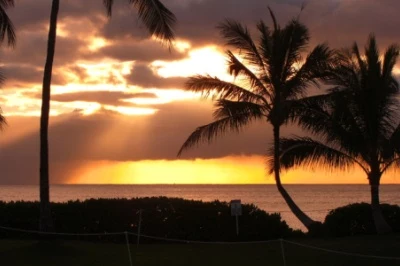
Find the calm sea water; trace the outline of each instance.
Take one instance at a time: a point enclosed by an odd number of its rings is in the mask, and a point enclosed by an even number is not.
[[[304,229],[290,211],[274,185],[53,185],[51,188],[51,200],[55,202],[64,202],[70,200],[82,200],[92,198],[125,198],[155,196],[180,197],[182,198],[206,201],[212,201],[217,199],[221,201],[229,201],[233,199],[241,199],[243,203],[252,203],[268,212],[280,212],[283,219],[293,228],[300,229]],[[370,198],[369,189],[369,185],[286,185],[286,188],[301,208],[314,219],[322,221],[328,212],[333,208],[355,202],[369,202]],[[5,201],[15,201],[19,200],[30,201],[35,201],[39,199],[39,190],[38,186],[0,186],[0,200]],[[387,203],[400,205],[400,185],[381,185],[381,201]]]

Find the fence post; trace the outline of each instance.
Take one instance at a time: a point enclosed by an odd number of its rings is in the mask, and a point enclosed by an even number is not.
[[[284,240],[282,239],[280,239],[280,243],[282,256],[283,260],[283,266],[286,266],[287,265],[286,262],[284,247]]]
[[[129,258],[130,266],[133,266],[131,254],[129,242],[129,236],[127,231],[123,232],[125,233],[125,235],[127,246]]]

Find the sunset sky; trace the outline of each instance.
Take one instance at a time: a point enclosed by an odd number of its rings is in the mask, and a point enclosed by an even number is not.
[[[264,155],[271,143],[272,129],[265,123],[254,124],[238,135],[230,134],[211,145],[204,144],[183,154],[180,159],[175,156],[187,137],[196,127],[212,121],[212,101],[182,90],[186,77],[197,74],[209,74],[229,80],[226,70],[224,52],[226,48],[215,26],[225,18],[235,19],[253,28],[257,20],[262,19],[271,25],[267,7],[271,5],[281,25],[298,14],[303,1],[308,3],[300,18],[309,28],[311,33],[311,47],[324,41],[334,48],[351,45],[355,40],[363,47],[370,32],[374,32],[382,50],[393,42],[400,42],[400,1],[396,0],[201,0],[164,0],[163,3],[177,16],[176,40],[171,50],[150,37],[133,10],[129,8],[128,1],[116,1],[111,19],[107,19],[101,0],[61,0],[53,75],[50,128],[50,179],[52,183],[135,183],[139,184],[172,183],[274,183],[273,177],[267,175]],[[2,70],[7,79],[0,93],[0,106],[9,124],[0,135],[0,184],[37,184],[39,179],[39,121],[41,98],[41,86],[45,58],[51,0],[16,0],[16,7],[8,11],[17,29],[17,45],[14,50],[3,47],[0,51]],[[327,172],[317,166],[313,169],[299,169],[283,173],[283,183],[366,183],[366,177],[358,170],[347,172]],[[399,173],[389,172],[383,178],[382,183],[400,183]],[[285,135],[299,132],[294,125],[283,129]],[[400,64],[394,72],[400,78]]]

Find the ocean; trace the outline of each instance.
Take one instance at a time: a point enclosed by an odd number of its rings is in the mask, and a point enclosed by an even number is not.
[[[233,199],[239,199],[244,203],[251,203],[268,212],[279,212],[284,220],[293,228],[305,230],[304,228],[290,211],[274,185],[51,185],[51,201],[58,202],[65,202],[71,200],[82,200],[92,198],[128,198],[157,196],[178,197],[188,199],[207,201],[219,200],[228,202]],[[298,205],[309,215],[316,220],[323,221],[326,215],[331,209],[348,204],[358,202],[369,202],[370,198],[369,185],[286,185],[285,187]],[[39,198],[39,190],[38,186],[18,185],[20,186],[0,186],[0,201],[16,201],[20,200],[29,201],[37,201]],[[381,185],[381,202],[400,205],[400,185]]]

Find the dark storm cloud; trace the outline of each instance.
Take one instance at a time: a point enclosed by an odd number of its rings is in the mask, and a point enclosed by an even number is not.
[[[155,74],[147,65],[143,64],[135,64],[131,71],[131,74],[126,76],[126,78],[129,84],[138,86],[146,88],[182,88],[184,84],[187,79],[186,78],[176,77],[168,78],[164,78]]]
[[[19,32],[26,30],[33,31],[42,30],[47,31],[46,28],[50,18],[51,5],[51,1],[45,0],[17,0],[16,3],[15,8],[10,8],[8,12],[12,20]],[[101,0],[95,0],[83,1],[79,0],[77,1],[60,1],[59,21],[63,21],[63,19],[68,18],[80,19],[85,18],[90,18],[91,21],[98,23],[101,16],[104,18],[106,13]],[[90,12],[91,16],[87,16],[88,12]]]
[[[189,0],[185,1],[173,0],[171,1],[165,1],[165,3],[175,14],[178,20],[176,31],[177,37],[189,40],[195,46],[201,46],[205,44],[216,43],[221,43],[221,41],[216,26],[226,18],[235,19],[250,26],[263,17],[269,21],[268,5],[271,5],[278,14],[279,20],[285,22],[292,17],[299,13],[302,1],[291,1],[288,4],[287,1],[266,0],[217,0]],[[119,16],[112,19],[119,23],[112,22],[105,25],[101,32],[106,36],[115,39],[121,38],[132,35],[132,29],[128,27],[126,22],[131,19],[129,12],[124,10],[124,7],[119,5]],[[134,36],[138,36],[139,32],[135,32]],[[125,20],[125,24],[121,23]]]
[[[235,19],[253,29],[256,21],[262,19],[272,26],[271,20],[266,7],[271,6],[274,11],[279,23],[283,25],[292,18],[299,15],[302,2],[306,3],[305,8],[300,15],[300,20],[310,28],[313,43],[326,42],[335,47],[349,46],[356,40],[363,46],[368,35],[372,32],[376,34],[382,47],[394,41],[399,42],[398,27],[400,20],[398,13],[400,9],[400,1],[396,0],[379,1],[371,0],[350,1],[344,0],[327,0],[323,1],[317,0],[306,1],[302,0],[268,1],[252,0],[248,1],[234,0],[222,0],[216,1],[207,0],[203,1],[192,1],[183,9],[177,8],[177,16],[183,21],[178,28],[178,35],[193,40],[200,44],[206,43],[210,40],[221,42],[221,38],[217,36],[215,26],[226,18]]]
[[[400,1],[395,0],[377,1],[372,0],[352,1],[346,1],[342,0],[337,2],[335,10],[327,15],[322,14],[319,16],[311,16],[312,7],[317,10],[318,7],[323,6],[324,1],[314,2],[307,11],[310,16],[304,19],[310,28],[315,39],[322,41],[328,41],[333,47],[351,46],[356,41],[362,48],[366,42],[368,36],[371,32],[375,34],[381,48],[386,47],[394,42],[400,42],[398,31],[398,26],[400,23],[400,16],[398,16],[398,10],[400,10]]]
[[[142,40],[148,38],[149,34],[138,19],[135,13],[129,8],[124,4],[116,2],[118,4],[114,6],[113,16],[101,29],[101,34],[108,39],[112,39],[116,40],[126,38],[131,38],[135,40]]]
[[[177,38],[187,39],[194,46],[199,46],[210,43],[223,44],[215,26],[226,18],[231,18],[237,20],[253,29],[256,21],[263,19],[271,26],[271,21],[267,9],[268,5],[273,8],[280,24],[284,24],[291,18],[298,16],[303,2],[307,3],[305,8],[300,15],[300,19],[310,28],[312,35],[312,45],[326,41],[334,47],[350,46],[355,40],[363,47],[369,33],[373,32],[377,35],[380,46],[384,47],[395,41],[399,42],[398,27],[400,23],[400,17],[397,13],[400,8],[400,1],[394,0],[377,1],[373,0],[348,1],[344,0],[327,0],[323,1],[315,0],[287,0],[283,1],[273,0],[217,0],[171,0],[164,3],[176,14],[178,21],[176,30]],[[148,62],[159,59],[164,60],[174,60],[183,58],[187,55],[174,50],[170,53],[166,47],[148,39],[148,34],[127,1],[116,1],[113,16],[110,20],[106,17],[102,1],[94,1],[70,0],[61,2],[59,24],[61,30],[68,26],[69,33],[67,37],[58,36],[57,41],[55,61],[55,66],[65,66],[73,63],[77,60],[90,60],[97,61],[105,57],[121,60]],[[47,43],[47,29],[49,18],[51,2],[46,0],[19,0],[13,9],[8,10],[17,28],[18,42],[15,50],[4,49],[0,50],[0,59],[2,63],[23,64],[34,68],[43,67]],[[101,37],[106,37],[111,43],[96,52],[92,52],[87,49],[89,39],[85,37],[94,35]],[[26,78],[32,80],[31,74]]]
[[[169,53],[167,47],[153,41],[147,40],[138,40],[136,41],[129,38],[116,41],[111,45],[106,46],[98,51],[98,56],[108,57],[119,60],[124,61],[128,61],[137,60],[143,62],[151,62],[157,60],[169,60],[167,61],[182,59],[186,57],[186,53],[181,53],[175,50],[171,50]]]
[[[29,86],[29,85],[41,83],[43,78],[43,69],[34,67],[29,65],[15,64],[17,65],[7,64],[1,70],[6,78],[6,84],[3,89],[6,89],[10,87],[21,86],[26,85],[24,86]],[[60,75],[60,73],[53,73],[52,80],[52,85],[60,85],[65,84],[66,81],[63,75]]]
[[[173,0],[164,2],[176,15],[178,19],[176,31],[178,38],[187,39],[195,48],[207,44],[224,44],[215,27],[226,18],[234,19],[248,26],[255,33],[255,23],[262,18],[269,25],[273,25],[267,8],[269,5],[274,11],[279,23],[283,25],[293,18],[297,17],[309,27],[312,37],[311,42],[312,46],[322,42],[327,42],[335,48],[351,46],[356,40],[362,47],[370,33],[375,33],[381,47],[385,47],[395,41],[399,42],[398,31],[398,25],[400,25],[400,17],[397,13],[400,8],[400,0],[387,0],[383,1],[369,0],[350,1],[344,0],[311,0],[307,1],[301,0],[245,0],[187,0],[183,1]],[[132,38],[132,40],[139,40],[146,37],[140,26],[140,22],[136,22],[140,27],[129,27],[130,23],[133,21],[131,11],[121,4],[116,7],[116,16],[101,29],[101,33],[108,38],[116,40],[123,38]],[[300,11],[304,3],[305,9]]]
[[[244,22],[248,22],[251,18],[251,23],[259,18],[260,14],[265,15],[267,11],[267,4],[265,1],[251,0],[244,1],[240,0],[220,0],[216,1],[210,0],[191,0],[187,1],[165,1],[165,3],[175,14],[178,20],[176,31],[178,38],[183,38],[191,41],[194,46],[203,45],[207,43],[219,42],[218,33],[214,27],[226,17],[237,18]],[[108,23],[102,30],[104,35],[113,39],[117,39],[131,34],[132,29],[126,26],[119,26],[125,24],[119,23]],[[124,7],[120,5],[119,17],[114,20],[126,21],[131,20],[129,12],[123,10]]]
[[[43,73],[41,69],[30,66],[22,65],[14,65],[8,64],[2,68],[2,71],[8,82],[15,81],[22,81],[28,83],[39,83],[43,77]]]
[[[18,45],[15,50],[5,49],[0,50],[0,57],[2,62],[5,63],[30,65],[32,67],[43,67],[46,57],[47,37],[43,34],[33,33],[22,34],[18,36]],[[79,50],[86,43],[83,41],[78,39],[68,38],[58,36],[54,62],[55,66],[68,64],[73,62],[81,57]]]

